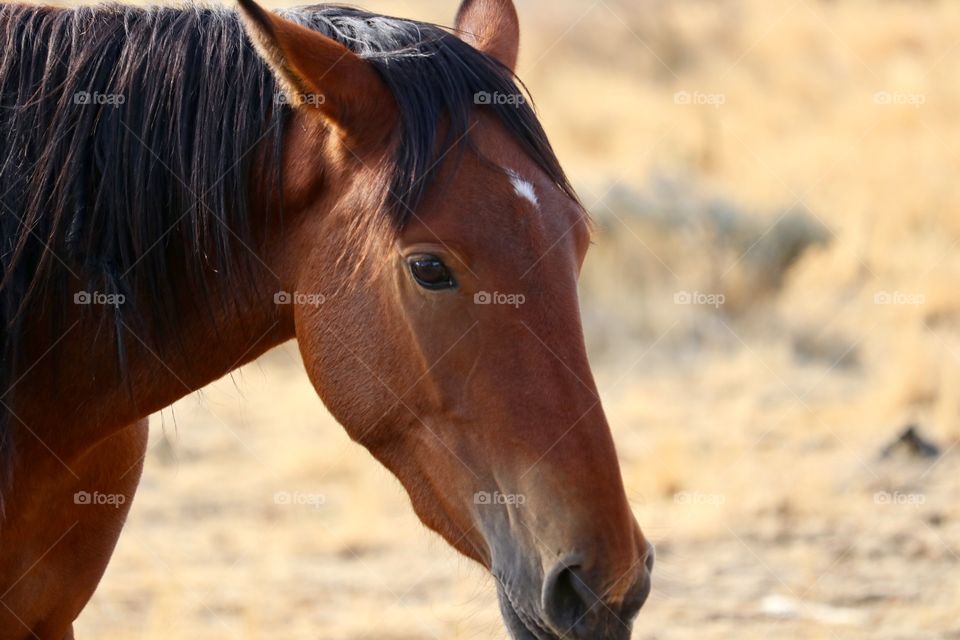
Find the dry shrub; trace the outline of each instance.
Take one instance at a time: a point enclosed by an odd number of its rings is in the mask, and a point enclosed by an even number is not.
[[[655,338],[677,323],[684,328],[675,338],[695,341],[724,336],[723,323],[735,322],[749,314],[762,312],[779,292],[792,266],[812,247],[826,245],[829,236],[818,220],[801,209],[753,213],[722,197],[707,195],[688,177],[654,178],[644,190],[637,191],[618,185],[593,212],[596,224],[595,245],[582,277],[588,329],[598,349],[625,337]]]

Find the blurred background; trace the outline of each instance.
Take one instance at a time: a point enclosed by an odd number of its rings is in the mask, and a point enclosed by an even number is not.
[[[653,593],[637,623],[634,638],[960,638],[960,446],[960,81],[960,3],[949,0],[517,0],[524,32],[519,75],[528,83],[545,126],[598,226],[583,276],[582,303],[592,362],[618,446],[632,508],[659,551]],[[116,555],[97,594],[77,624],[77,637],[102,639],[245,638],[351,640],[504,640],[492,580],[419,524],[400,485],[330,419],[305,377],[295,345],[288,345],[156,417],[144,479]],[[445,24],[453,22],[455,0],[363,0],[364,8]]]

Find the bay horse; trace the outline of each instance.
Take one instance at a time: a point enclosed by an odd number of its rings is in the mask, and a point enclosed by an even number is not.
[[[423,523],[494,575],[506,628],[514,639],[624,640],[650,590],[653,553],[629,508],[613,442],[588,363],[579,314],[576,282],[590,241],[590,223],[515,75],[520,27],[512,0],[465,0],[453,29],[324,4],[274,13],[242,0],[238,11],[210,7],[138,8],[116,5],[68,9],[7,3],[0,5],[0,249],[2,514],[0,521],[0,639],[73,639],[73,624],[103,576],[135,493],[144,460],[149,415],[294,338],[319,397],[349,434],[399,479]]]

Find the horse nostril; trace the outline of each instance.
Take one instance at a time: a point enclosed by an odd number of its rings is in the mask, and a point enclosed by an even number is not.
[[[653,544],[648,542],[647,545],[647,554],[644,563],[648,573],[652,573],[654,567],[655,561],[656,552],[655,548]]]
[[[574,556],[558,563],[545,576],[542,592],[542,611],[544,620],[554,633],[563,638],[618,640],[629,638],[632,621],[649,596],[651,588],[651,577],[655,554],[652,545],[647,545],[645,556],[637,561],[624,579],[632,580],[629,585],[619,581],[622,593],[612,602],[599,604],[607,599],[609,591],[597,588],[583,569],[579,558]]]
[[[578,574],[578,566],[559,562],[548,574],[545,579],[542,596],[542,607],[548,623],[561,633],[565,634],[574,630],[596,602],[597,598]]]

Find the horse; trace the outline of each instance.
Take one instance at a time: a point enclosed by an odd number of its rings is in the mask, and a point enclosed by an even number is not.
[[[611,433],[587,359],[576,285],[590,241],[590,219],[559,163],[516,72],[520,28],[513,0],[464,0],[452,29],[328,4],[270,13],[252,0],[240,0],[238,8],[94,6],[69,9],[6,3],[0,5],[0,236],[2,343],[0,382],[0,487],[0,639],[73,639],[73,626],[105,571],[137,488],[146,452],[148,416],[294,338],[319,399],[352,437],[397,477],[422,523],[494,576],[504,623],[513,639],[624,640],[650,591],[654,552],[630,510]]]

